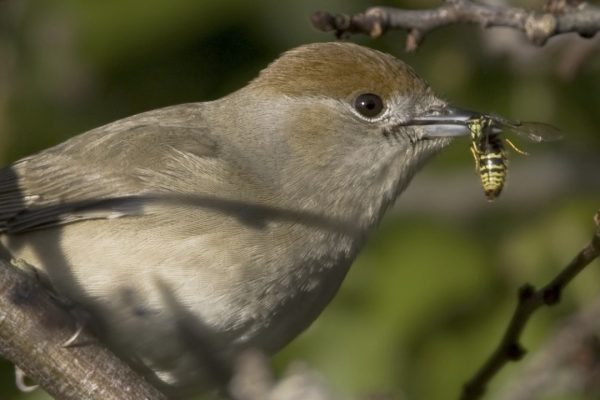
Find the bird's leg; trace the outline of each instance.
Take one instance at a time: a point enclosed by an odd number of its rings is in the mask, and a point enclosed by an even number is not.
[[[36,268],[31,265],[24,260],[19,258],[11,258],[10,263],[12,266],[18,269],[34,279],[39,282],[45,283],[44,280],[41,276]]]
[[[56,292],[51,283],[45,275],[41,274],[39,270],[22,259],[16,259],[14,257],[11,261],[11,265],[22,271],[27,275],[31,277],[41,284],[45,288],[46,288],[50,296],[69,312],[75,318],[75,332],[61,345],[66,348],[79,346],[89,344],[88,342],[78,342],[82,332],[89,324],[91,318],[88,314],[69,299]],[[16,376],[19,376],[18,371]]]

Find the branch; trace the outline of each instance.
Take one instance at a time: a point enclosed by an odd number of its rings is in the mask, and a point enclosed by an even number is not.
[[[600,8],[586,3],[576,4],[572,1],[560,0],[550,1],[544,11],[534,11],[515,7],[478,3],[468,0],[445,0],[443,5],[431,10],[406,10],[389,7],[373,7],[355,15],[335,14],[319,11],[314,13],[311,17],[312,24],[321,31],[334,31],[338,38],[358,33],[367,34],[374,38],[382,35],[389,30],[407,30],[406,51],[414,51],[429,31],[448,25],[462,23],[475,23],[484,28],[493,27],[507,27],[522,31],[531,42],[539,46],[543,45],[550,37],[571,32],[575,32],[586,38],[592,37],[600,28]]]
[[[529,283],[520,288],[518,295],[518,302],[508,326],[498,346],[488,359],[476,373],[464,386],[461,400],[473,400],[481,398],[488,384],[504,365],[511,361],[517,361],[524,356],[525,350],[519,343],[522,332],[534,312],[545,305],[550,306],[558,303],[563,290],[569,283],[576,276],[589,264],[600,255],[600,211],[598,211],[594,218],[596,230],[589,244],[555,277],[543,287],[537,290]]]
[[[79,347],[65,347],[64,343],[75,331],[75,324],[72,316],[62,309],[43,287],[35,280],[3,261],[0,261],[0,355],[14,363],[53,397],[63,400],[88,399],[93,400],[164,400],[164,396],[151,386],[112,353],[106,349],[89,333],[84,330],[78,338],[78,342],[87,344]]]
[[[494,400],[522,400],[556,398],[596,398],[600,388],[600,343],[597,333],[600,328],[600,298],[596,298],[593,302],[573,316],[568,317],[554,336],[544,344],[519,372],[518,376],[509,380],[495,392]]]

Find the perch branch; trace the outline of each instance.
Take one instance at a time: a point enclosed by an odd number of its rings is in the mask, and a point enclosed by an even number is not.
[[[74,318],[63,309],[38,282],[5,262],[0,261],[0,355],[12,362],[55,398],[63,400],[88,399],[95,400],[165,400],[164,396],[151,386],[112,353],[99,344],[88,331],[83,330],[77,341],[86,345],[66,347],[65,342],[75,331]]]
[[[311,17],[312,24],[321,31],[334,31],[337,37],[360,33],[367,34],[373,37],[379,37],[389,30],[407,30],[406,51],[414,51],[428,32],[447,25],[463,23],[471,23],[478,24],[484,28],[493,27],[506,27],[522,31],[531,42],[541,47],[550,37],[574,31],[583,37],[592,37],[600,28],[600,8],[589,4],[563,0],[554,0],[549,2],[543,11],[536,11],[515,7],[480,3],[468,0],[446,0],[438,8],[426,10],[406,10],[389,7],[372,7],[361,13],[352,15],[344,14],[333,14],[321,11],[315,12]]]
[[[525,350],[519,342],[521,334],[533,314],[544,305],[550,306],[558,303],[563,289],[589,264],[600,255],[600,211],[598,211],[594,218],[596,230],[589,244],[575,256],[575,258],[548,283],[537,291],[532,285],[526,284],[518,290],[518,302],[510,321],[498,346],[472,378],[464,385],[461,400],[473,400],[481,398],[485,391],[487,385],[503,366],[511,361],[517,361],[525,355]]]

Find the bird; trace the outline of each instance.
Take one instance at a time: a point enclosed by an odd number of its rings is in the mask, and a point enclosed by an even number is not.
[[[100,339],[172,397],[183,397],[214,386],[220,374],[243,350],[253,348],[273,355],[308,327],[335,295],[365,240],[421,167],[457,136],[468,135],[465,119],[406,64],[389,54],[347,42],[327,42],[302,45],[280,55],[243,88],[216,100],[171,106],[134,115],[86,132],[0,169],[0,244],[5,255],[25,263],[62,298],[88,314],[88,321]]]

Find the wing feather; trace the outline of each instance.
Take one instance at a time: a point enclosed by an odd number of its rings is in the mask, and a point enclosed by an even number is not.
[[[198,114],[201,104],[177,106],[154,111],[110,124],[75,137],[59,145],[19,161],[10,166],[0,170],[0,233],[14,233],[91,219],[101,219],[140,215],[142,207],[131,205],[136,203],[135,199],[159,192],[168,192],[170,186],[176,187],[178,192],[193,192],[194,183],[187,173],[182,174],[173,169],[192,162],[201,177],[204,163],[208,173],[214,166],[218,149],[216,142],[209,136],[201,118],[197,118],[191,126],[181,126],[181,110],[177,107],[187,107]],[[150,170],[160,171],[154,180]],[[172,181],[173,185],[165,184],[165,179]]]

